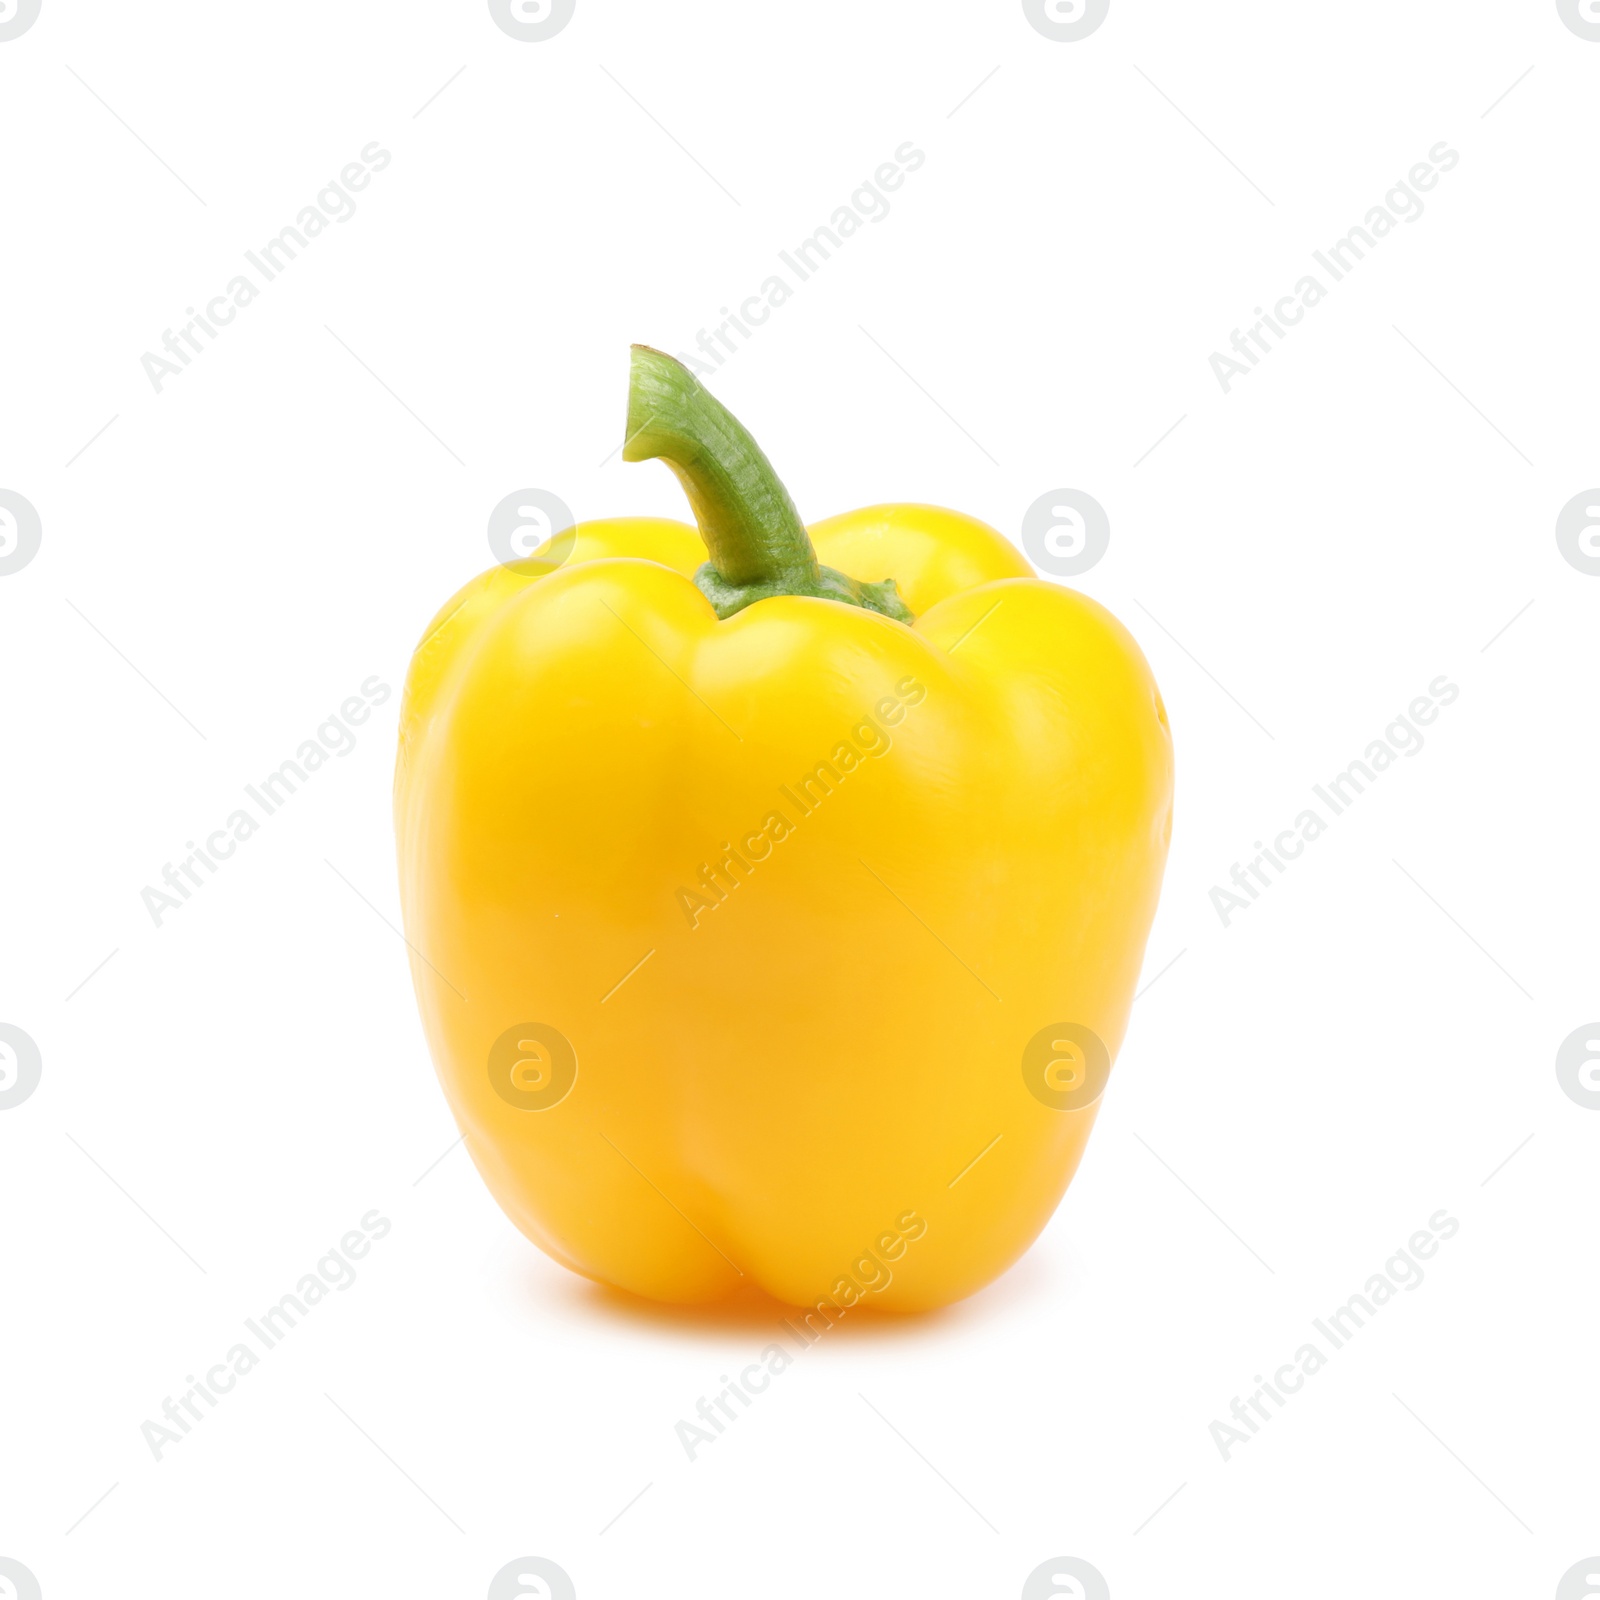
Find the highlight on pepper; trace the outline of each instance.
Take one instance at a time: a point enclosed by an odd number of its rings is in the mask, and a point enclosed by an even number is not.
[[[437,1073],[471,1158],[500,1206],[530,1240],[574,1272],[644,1297],[694,1304],[755,1287],[827,1324],[859,1305],[912,1313],[969,1296],[1012,1265],[1048,1222],[1081,1160],[1124,1034],[1170,841],[1174,759],[1166,714],[1145,657],[1118,620],[1088,597],[1037,578],[1012,544],[980,520],[929,505],[876,505],[807,525],[752,435],[675,359],[634,346],[623,457],[663,462],[679,479],[694,518],[583,521],[531,555],[483,572],[440,609],[416,650],[404,689],[394,796],[401,896],[417,1001]]]

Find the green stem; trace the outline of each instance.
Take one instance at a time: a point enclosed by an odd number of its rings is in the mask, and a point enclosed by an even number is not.
[[[913,617],[896,592],[894,580],[864,584],[819,563],[806,530],[782,482],[749,433],[682,363],[648,346],[633,345],[624,458],[630,462],[661,458],[682,483],[710,557],[693,579],[722,619],[760,600],[781,595],[814,596],[850,604],[909,623]]]

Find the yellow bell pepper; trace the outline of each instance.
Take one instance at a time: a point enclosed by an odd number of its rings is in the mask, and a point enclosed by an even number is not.
[[[1025,1250],[1052,1214],[1080,1160],[1127,1018],[1168,850],[1173,776],[1168,719],[1146,661],[1118,620],[1086,596],[1035,579],[1013,546],[981,521],[925,505],[874,506],[805,527],[767,460],[741,425],[675,360],[635,346],[625,459],[663,459],[682,480],[699,526],[648,518],[586,522],[466,585],[433,620],[412,660],[402,707],[395,801],[402,906],[420,1012],[439,1077],[472,1159],[513,1223],[556,1260],[593,1279],[667,1302],[707,1302],[749,1285],[826,1321],[860,1303],[907,1311],[950,1303],[989,1282]]]

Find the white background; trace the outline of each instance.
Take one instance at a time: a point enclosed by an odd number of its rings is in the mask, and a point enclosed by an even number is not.
[[[1594,184],[1600,48],[1564,26],[1555,4],[1113,5],[1092,38],[1052,43],[1016,5],[588,1],[550,42],[513,41],[482,5],[45,4],[36,25],[0,48],[0,483],[39,509],[41,553],[0,583],[4,860],[0,904],[0,1017],[39,1043],[41,1086],[0,1118],[0,1553],[31,1569],[45,1595],[480,1595],[513,1557],[558,1561],[582,1596],[1012,1595],[1051,1556],[1091,1561],[1116,1596],[1553,1595],[1564,1571],[1600,1551],[1595,1334],[1600,1116],[1561,1092],[1556,1047],[1600,1012],[1595,979],[1596,579],[1561,558],[1557,511],[1599,480]],[[501,1215],[462,1153],[424,1048],[399,937],[389,797],[397,696],[181,910],[154,927],[139,894],[373,673],[395,688],[434,608],[488,561],[487,513],[512,490],[542,486],[583,516],[685,513],[668,472],[618,460],[630,340],[686,350],[908,139],[927,164],[709,383],[762,439],[808,520],[874,500],[927,499],[983,517],[1012,537],[1040,494],[1074,486],[1108,509],[1111,549],[1077,584],[1129,623],[1160,679],[1178,745],[1177,829],[1140,1000],[1082,1171],[1035,1249],[1000,1283],[938,1317],[843,1325],[691,1465],[673,1425],[772,1338],[771,1306],[688,1314],[619,1301],[543,1258]],[[139,1430],[373,1207],[393,1222],[351,1288],[330,1298],[158,1464]],[[1461,696],[1268,893],[1224,928],[1207,895],[1442,673]],[[1207,1430],[1442,1207],[1460,1233],[1260,1434],[1225,1462]],[[1207,361],[1444,139],[1460,165],[1228,396]],[[159,396],[139,361],[375,139],[393,163]]]

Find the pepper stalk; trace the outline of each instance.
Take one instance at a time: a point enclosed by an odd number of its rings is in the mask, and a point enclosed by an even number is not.
[[[867,584],[819,563],[808,534],[785,487],[750,433],[679,361],[646,345],[632,345],[625,461],[663,460],[681,481],[710,557],[692,579],[722,620],[761,600],[782,595],[812,596],[850,604],[908,624],[914,620],[891,579]]]

